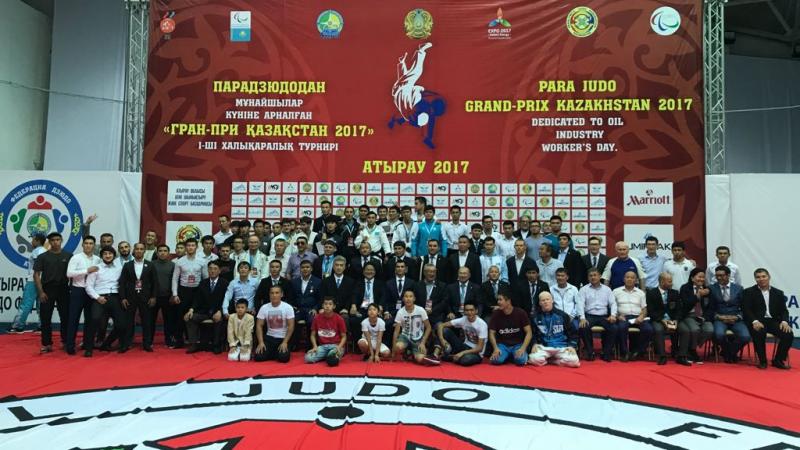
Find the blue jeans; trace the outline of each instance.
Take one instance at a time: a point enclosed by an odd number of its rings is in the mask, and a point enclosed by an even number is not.
[[[639,329],[638,339],[635,351],[641,354],[645,353],[648,344],[653,337],[654,331],[649,320],[644,321],[640,324],[636,325],[632,325],[627,321],[639,316],[633,315],[626,315],[624,321],[617,321],[617,340],[620,351],[620,355],[626,355],[628,352],[628,346],[629,336],[628,329],[631,327]]]
[[[718,344],[722,346],[723,355],[727,357],[733,357],[737,355],[743,346],[751,341],[751,337],[748,328],[742,320],[738,320],[733,324],[727,324],[719,320],[715,320],[713,324],[714,334],[714,341]],[[734,334],[731,340],[727,339],[726,332],[729,328]]]
[[[491,364],[498,365],[505,363],[509,358],[513,358],[514,363],[519,366],[526,365],[528,358],[528,354],[523,348],[523,353],[521,357],[514,356],[514,353],[521,348],[521,343],[513,346],[507,346],[498,342],[497,347],[500,352],[499,357],[495,360],[490,360]]]
[[[337,346],[334,344],[323,344],[317,346],[317,349],[315,353],[308,352],[305,356],[305,363],[315,363],[326,359],[332,353],[337,351]]]
[[[36,306],[38,310],[38,295],[34,281],[27,281],[24,287],[22,300],[19,312],[14,319],[12,326],[13,328],[24,329],[26,325],[28,316]]]

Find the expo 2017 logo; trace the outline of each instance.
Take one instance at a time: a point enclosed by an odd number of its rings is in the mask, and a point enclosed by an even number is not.
[[[64,185],[48,180],[32,180],[19,185],[7,193],[0,204],[0,251],[13,263],[21,268],[27,268],[29,254],[33,249],[30,238],[37,234],[46,235],[53,232],[60,232],[63,237],[62,249],[72,253],[78,246],[81,240],[81,226],[83,222],[82,210],[76,197]]]

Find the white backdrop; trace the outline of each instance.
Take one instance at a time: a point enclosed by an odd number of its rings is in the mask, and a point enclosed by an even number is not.
[[[783,290],[786,295],[795,336],[800,336],[798,297],[800,293],[800,279],[796,262],[798,246],[795,238],[800,217],[800,203],[795,198],[800,189],[800,175],[790,174],[732,174],[706,177],[707,223],[707,247],[709,260],[713,262],[715,249],[719,245],[728,245],[732,252],[731,260],[741,268],[743,284],[747,287],[754,285],[753,271],[760,266],[769,270],[773,286]]]
[[[65,246],[79,252],[80,233],[75,226],[92,214],[97,214],[98,218],[91,226],[91,233],[97,237],[104,232],[111,232],[115,237],[115,241],[125,240],[135,242],[139,237],[141,190],[141,174],[133,173],[86,171],[0,171],[0,322],[11,322],[17,313],[28,270],[24,268],[28,246],[28,238],[34,232],[47,233],[58,229],[64,236]],[[29,317],[29,323],[37,321],[38,317],[35,313]]]

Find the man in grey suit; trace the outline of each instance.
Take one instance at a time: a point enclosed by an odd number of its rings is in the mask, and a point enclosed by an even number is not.
[[[713,312],[714,342],[722,347],[722,354],[726,363],[735,363],[739,352],[751,339],[750,334],[743,320],[742,301],[743,287],[730,281],[731,271],[729,267],[721,265],[715,268],[715,277],[718,282],[710,286],[711,303],[709,307]],[[734,333],[730,338],[725,334],[729,329]]]

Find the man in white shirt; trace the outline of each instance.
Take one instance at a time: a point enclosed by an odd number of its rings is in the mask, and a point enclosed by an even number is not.
[[[270,259],[275,259],[275,255],[277,254],[277,250],[276,245],[278,241],[283,240],[285,244],[284,250],[289,257],[294,251],[294,247],[295,231],[294,233],[295,223],[293,219],[284,218],[281,222],[281,233],[276,235],[271,241],[270,250]]]
[[[370,245],[372,253],[377,254],[382,257],[391,253],[392,249],[384,231],[383,228],[377,225],[377,216],[374,211],[370,211],[367,215],[366,225],[361,228],[354,242],[357,247],[364,241],[368,242]]]
[[[444,361],[451,361],[462,366],[472,366],[481,362],[488,336],[488,324],[477,315],[477,305],[467,302],[464,306],[464,316],[439,324],[437,331],[439,345],[434,348],[434,357],[439,357],[440,352]],[[460,339],[452,329],[462,329],[464,333],[464,340]]]
[[[185,316],[194,299],[201,280],[208,277],[208,267],[197,255],[197,241],[194,237],[185,241],[186,255],[176,260],[172,281],[172,296],[170,300],[170,307],[175,317],[181,318]],[[175,348],[182,348],[184,344],[184,332],[186,328],[184,320],[177,320],[177,325],[174,331],[173,341]]]
[[[289,263],[289,259],[291,255],[288,251],[288,245],[286,241],[282,238],[273,242],[273,248],[275,251],[274,255],[271,257],[271,261],[276,261],[276,260],[281,262],[281,271],[280,273],[281,277],[286,277]]]
[[[401,215],[402,219],[395,229],[395,233],[393,238],[394,242],[403,241],[407,247],[415,240],[418,232],[418,224],[413,220],[411,208],[407,206],[401,207]]]
[[[624,285],[613,290],[617,308],[617,343],[620,353],[620,360],[624,362],[637,360],[640,354],[644,354],[654,332],[647,315],[646,293],[637,287],[638,281],[636,272],[630,271],[624,275]],[[636,347],[629,355],[628,348],[629,327],[639,328]]]
[[[144,245],[145,243],[145,248],[144,259],[149,261],[153,261],[156,259],[158,242],[157,241],[157,233],[153,230],[148,230],[145,234]]]
[[[94,254],[95,240],[94,236],[84,236],[82,244],[82,253],[75,254],[70,258],[67,269],[67,277],[71,279],[71,283],[66,342],[64,344],[66,352],[71,355],[76,354],[75,345],[76,336],[82,313],[84,318],[85,329],[91,320],[92,299],[86,294],[86,277],[90,274],[98,271],[102,262],[100,258]],[[83,348],[91,350],[94,342],[86,342],[86,333],[84,333]]]
[[[425,309],[415,304],[416,297],[412,290],[405,290],[402,295],[403,307],[398,310],[394,320],[394,332],[392,344],[393,353],[391,358],[401,357],[407,349],[411,352],[415,361],[419,364],[436,364],[440,362],[433,358],[427,358],[426,344],[431,332],[431,326]]]
[[[504,221],[502,226],[503,228],[503,233],[496,242],[496,246],[499,254],[505,258],[509,258],[515,255],[514,246],[517,238],[514,235],[514,225],[512,221]]]
[[[729,247],[725,246],[719,246],[716,250],[716,254],[717,260],[709,264],[706,273],[706,280],[711,284],[716,284],[717,280],[715,276],[717,266],[727,266],[730,270],[730,278],[735,284],[742,285],[740,267],[729,260],[731,253]]]
[[[539,257],[536,261],[537,266],[539,267],[540,279],[551,286],[555,286],[557,283],[556,276],[556,272],[559,268],[563,268],[563,264],[557,259],[553,257],[554,248],[548,242],[543,242],[539,248]]]
[[[251,272],[250,273],[250,277],[259,280],[267,276],[268,270],[268,262],[267,255],[260,251],[261,242],[257,235],[253,235],[248,238],[247,242],[248,250],[245,259],[250,265]]]
[[[234,261],[234,267],[238,267],[238,264],[243,261],[250,262],[245,247],[244,239],[240,236],[235,236],[232,240],[232,244],[230,256],[230,259]]]
[[[484,282],[488,280],[488,274],[489,270],[492,266],[496,266],[500,269],[501,279],[503,281],[508,282],[508,272],[505,258],[497,253],[495,245],[496,245],[495,239],[490,236],[484,240],[484,251],[479,257],[481,265],[482,275],[481,281]]]
[[[283,290],[280,286],[271,286],[269,293],[270,302],[261,307],[257,315],[256,336],[258,344],[255,353],[254,361],[261,362],[271,360],[276,360],[282,363],[287,363],[290,359],[289,342],[294,331],[295,323],[294,309],[287,303],[282,302]]]
[[[202,237],[201,242],[201,252],[198,253],[198,257],[203,260],[204,264],[208,265],[208,262],[218,259],[218,255],[213,252],[215,241],[213,237],[208,235]]]
[[[502,236],[496,231],[494,231],[493,220],[492,216],[488,215],[484,215],[482,219],[482,233],[481,237],[485,240],[486,238],[491,237],[495,239],[495,241],[499,240]]]
[[[388,210],[388,220],[380,224],[383,228],[388,240],[389,240],[390,244],[394,244],[395,241],[394,236],[396,229],[400,224],[400,209],[397,205],[392,205]]]
[[[555,273],[556,285],[550,285],[550,290],[555,308],[567,314],[573,322],[573,327],[578,330],[580,323],[578,316],[578,310],[579,292],[577,288],[568,282],[569,277],[565,267],[557,268]]]
[[[468,226],[464,223],[460,221],[461,213],[461,208],[457,205],[450,206],[450,215],[451,221],[447,222],[442,225],[442,230],[447,246],[448,251],[447,257],[458,252],[458,239],[462,236],[469,236],[470,231]]]
[[[105,316],[109,315],[113,318],[116,335],[120,336],[119,353],[125,353],[130,346],[125,326],[125,318],[119,295],[119,283],[122,267],[115,262],[116,252],[112,247],[105,247],[100,251],[101,263],[97,271],[88,274],[86,278],[86,294],[93,299],[91,319],[84,341],[87,345],[84,350],[84,357],[91,357],[93,348],[94,336]],[[108,347],[104,345],[101,350],[109,351]]]
[[[677,241],[672,243],[672,250],[673,258],[664,262],[663,270],[671,274],[673,279],[673,286],[682,286],[689,281],[689,274],[695,267],[695,263],[691,260],[685,257],[685,246],[683,242]]]
[[[222,214],[218,218],[220,229],[221,230],[216,233],[213,236],[217,247],[221,246],[225,241],[233,235],[233,233],[230,228],[230,219],[228,215]]]

